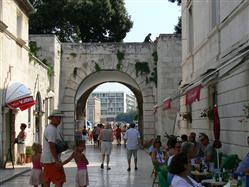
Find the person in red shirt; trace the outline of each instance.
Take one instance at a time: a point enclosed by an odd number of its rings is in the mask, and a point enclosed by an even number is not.
[[[117,141],[117,145],[121,145],[121,135],[122,131],[120,127],[118,126],[120,125],[118,125],[115,131],[115,136]]]

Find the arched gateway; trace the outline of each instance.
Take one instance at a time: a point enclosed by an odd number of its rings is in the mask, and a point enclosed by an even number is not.
[[[149,80],[152,72],[156,65],[154,61],[153,55],[156,51],[156,45],[154,44],[132,43],[134,44],[112,43],[90,44],[62,44],[63,55],[62,56],[62,72],[61,77],[65,83],[62,89],[62,98],[61,109],[65,116],[63,120],[63,133],[67,141],[74,141],[75,120],[81,119],[84,115],[86,102],[88,97],[93,90],[99,85],[106,82],[118,82],[123,84],[132,90],[137,99],[139,115],[139,129],[142,135],[147,138],[154,137],[155,131],[155,119],[153,113],[153,107],[156,103],[156,95],[155,82]]]
[[[172,127],[175,123],[176,110],[180,106],[174,102],[171,110],[163,110],[162,104],[165,98],[169,97],[177,90],[181,76],[181,38],[174,35],[160,35],[154,43],[60,43],[55,36],[47,35],[32,35],[31,40],[36,42],[37,46],[40,48],[39,53],[40,57],[44,58],[53,66],[54,74],[51,78],[51,89],[55,92],[55,96],[51,102],[55,108],[58,106],[65,116],[62,122],[62,130],[66,141],[73,143],[76,126],[76,120],[81,119],[85,111],[85,107],[86,101],[90,93],[99,85],[106,82],[118,82],[123,84],[132,90],[138,101],[139,117],[139,129],[144,140],[153,138],[156,135],[163,135],[165,131],[173,134]],[[160,106],[156,113],[153,108],[156,105]],[[59,93],[59,98],[57,98],[57,93]]]

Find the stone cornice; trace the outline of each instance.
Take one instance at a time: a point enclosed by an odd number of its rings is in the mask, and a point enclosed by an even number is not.
[[[6,29],[2,31],[4,32],[2,33],[4,33],[13,40],[20,46],[24,48],[28,51],[29,51],[29,49],[27,45],[26,46],[26,41],[25,41],[22,39],[18,37],[17,37],[11,33],[11,32]]]
[[[20,8],[22,10],[23,10],[26,15],[28,15],[34,13],[35,11],[34,7],[32,5],[29,1],[30,0],[15,0],[15,1]]]
[[[19,38],[16,38],[16,43],[22,47],[27,43],[23,40],[24,39]]]
[[[5,31],[8,27],[5,23],[0,20],[0,32],[1,32]]]

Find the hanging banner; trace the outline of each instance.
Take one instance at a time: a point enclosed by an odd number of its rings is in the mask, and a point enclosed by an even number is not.
[[[197,86],[187,91],[186,96],[186,105],[191,105],[193,102],[201,100],[200,99],[200,91],[202,86],[200,85]]]
[[[163,103],[163,110],[171,109],[172,105],[172,99],[170,98],[168,98],[164,100]]]

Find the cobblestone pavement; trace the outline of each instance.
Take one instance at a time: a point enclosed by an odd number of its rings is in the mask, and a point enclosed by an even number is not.
[[[126,150],[122,145],[121,147],[114,144],[110,163],[111,170],[107,171],[105,166],[104,170],[100,169],[101,159],[101,154],[99,149],[95,148],[91,145],[87,145],[86,155],[90,163],[88,167],[89,177],[90,183],[89,187],[147,187],[152,186],[152,177],[151,179],[152,166],[151,159],[145,151],[141,150],[138,151],[138,170],[134,171],[133,159],[132,162],[131,171],[127,172]],[[31,172],[27,172],[3,184],[1,187],[16,187],[14,186],[22,187],[29,186],[28,184],[30,173]],[[76,170],[74,161],[73,161],[64,166],[67,178],[67,181],[64,186],[70,187],[75,186],[74,177],[75,179]]]

